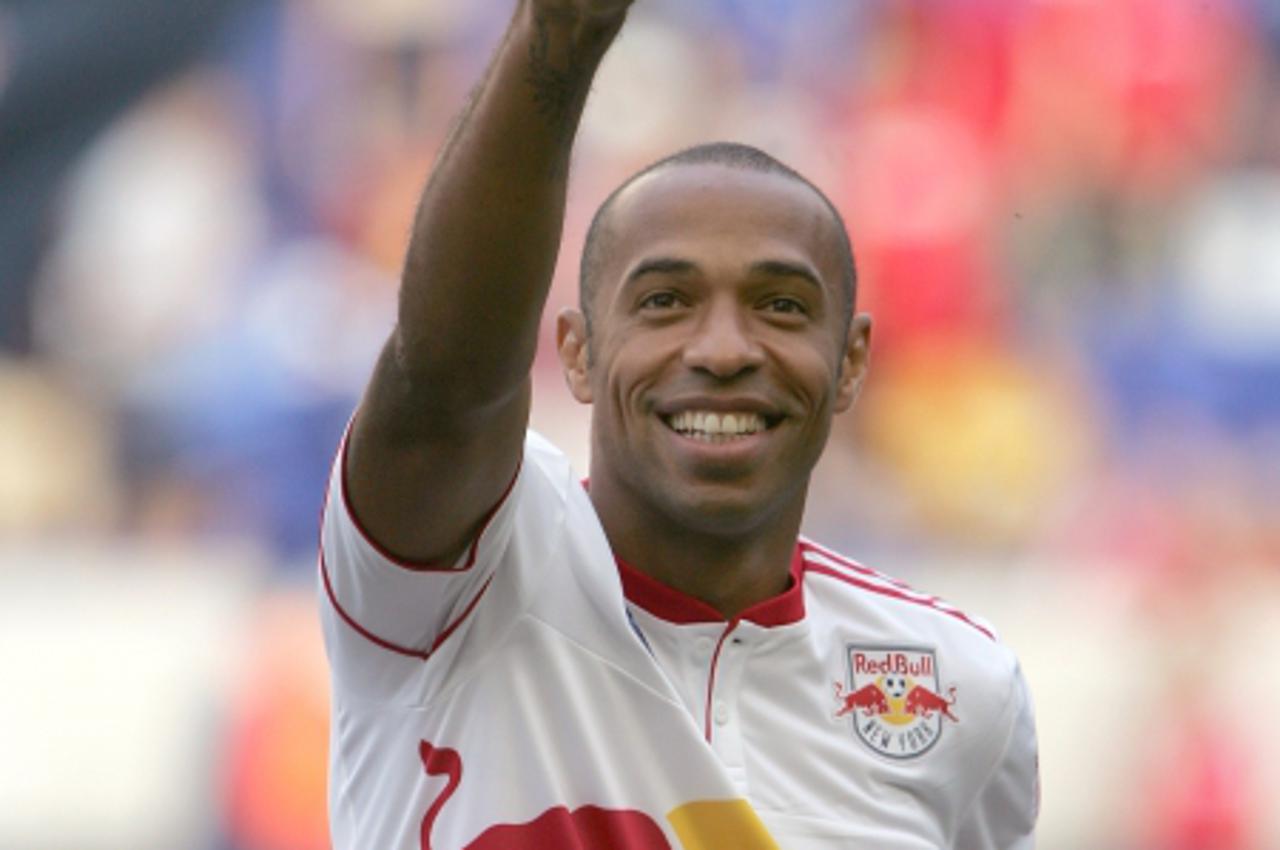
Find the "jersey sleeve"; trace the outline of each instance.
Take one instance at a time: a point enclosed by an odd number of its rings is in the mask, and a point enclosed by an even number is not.
[[[1040,803],[1037,743],[1033,707],[1025,680],[1020,670],[1016,670],[1011,697],[1014,704],[1012,713],[1013,719],[1001,754],[960,827],[954,845],[954,850],[1033,850],[1035,842],[1034,832]]]
[[[322,519],[319,572],[322,619],[330,656],[341,655],[343,646],[354,642],[362,652],[370,647],[404,658],[425,660],[479,602],[495,569],[509,548],[514,514],[525,499],[529,474],[528,450],[513,481],[485,518],[480,531],[456,562],[447,564],[412,563],[398,558],[375,542],[353,511],[345,486],[344,469],[347,442],[344,438],[332,470]]]

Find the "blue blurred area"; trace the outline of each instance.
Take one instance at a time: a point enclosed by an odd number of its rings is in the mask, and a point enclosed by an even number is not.
[[[1271,357],[1235,358],[1194,344],[1185,316],[1165,314],[1142,317],[1139,323],[1125,325],[1106,315],[1090,326],[1090,342],[1099,374],[1100,386],[1105,390],[1114,420],[1125,432],[1173,407],[1198,412],[1206,422],[1222,429],[1225,435],[1243,436],[1272,426],[1280,416],[1280,363]]]
[[[158,469],[183,479],[188,487],[210,495],[202,531],[221,536],[251,536],[270,547],[282,569],[310,570],[308,555],[314,552],[319,514],[327,484],[329,466],[355,400],[350,395],[316,398],[299,396],[295,378],[248,334],[235,331],[191,348],[163,368],[155,380],[167,385],[161,398],[126,406],[122,453],[129,473],[144,482]]]
[[[0,349],[27,351],[30,345],[28,295],[41,248],[47,243],[52,206],[62,181],[77,154],[117,116],[144,95],[147,90],[205,54],[227,18],[235,16],[249,0],[185,0],[175,3],[140,0],[87,4],[65,0],[8,0],[0,5],[0,34],[4,39],[4,84],[0,101],[0,182],[6,189],[0,196]]]

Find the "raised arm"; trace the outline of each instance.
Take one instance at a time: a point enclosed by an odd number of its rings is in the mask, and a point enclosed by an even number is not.
[[[407,560],[445,562],[460,553],[517,470],[529,409],[529,373],[536,347],[537,331],[560,243],[571,147],[595,70],[621,26],[632,0],[518,0],[515,14],[483,80],[444,147],[422,196],[401,283],[397,325],[381,354],[353,426],[346,457],[345,479],[356,516],[384,548]]]

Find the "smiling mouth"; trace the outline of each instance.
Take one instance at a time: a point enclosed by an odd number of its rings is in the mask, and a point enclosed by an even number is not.
[[[746,438],[774,427],[781,417],[767,417],[751,411],[723,412],[689,410],[660,417],[669,428],[685,437],[708,443],[723,443]]]

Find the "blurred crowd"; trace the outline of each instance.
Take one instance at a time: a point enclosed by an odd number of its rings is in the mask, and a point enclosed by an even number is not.
[[[575,155],[566,236],[549,312],[576,299],[576,259],[593,209],[625,175],[677,148],[718,138],[761,145],[826,188],[847,219],[859,267],[859,307],[874,316],[871,377],[855,412],[839,421],[806,518],[810,534],[910,580],[913,562],[947,552],[998,566],[1038,561],[1103,572],[1171,611],[1233,576],[1280,571],[1280,5],[1262,0],[637,0],[630,25],[599,78]],[[398,274],[420,185],[506,20],[514,0],[132,0],[5,0],[0,3],[0,537],[253,542],[280,584],[311,580],[318,514],[334,449],[393,319]],[[323,767],[323,755],[273,762],[307,723],[323,732],[323,704],[253,691],[242,710],[244,740],[270,741],[227,767],[230,850],[310,850],[325,840],[307,803],[290,822],[288,805]],[[1243,850],[1248,845],[1248,754],[1212,737],[1221,731],[1190,710],[1171,752],[1186,771],[1153,796],[1145,848]],[[585,413],[563,391],[547,333],[537,367],[538,425],[579,451]]]

